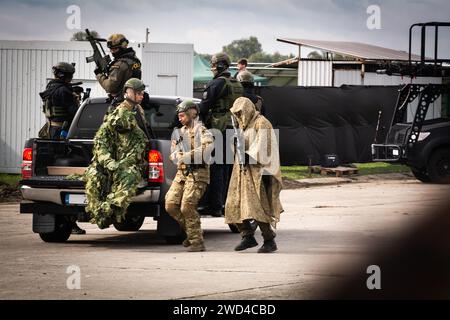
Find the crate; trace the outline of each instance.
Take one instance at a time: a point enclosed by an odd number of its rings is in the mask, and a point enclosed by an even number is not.
[[[54,166],[49,166],[47,167],[48,175],[53,176],[65,176],[73,174],[84,174],[84,173],[87,168],[85,167],[72,167]]]
[[[319,173],[322,175],[335,175],[336,177],[340,177],[344,175],[349,175],[358,174],[358,170],[357,168],[340,166],[333,168],[324,167],[320,166],[312,166],[312,172],[315,173]]]

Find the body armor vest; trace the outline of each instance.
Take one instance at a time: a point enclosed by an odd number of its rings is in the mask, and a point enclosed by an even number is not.
[[[225,79],[225,84],[221,91],[217,100],[213,106],[210,116],[210,124],[211,128],[217,129],[223,131],[228,127],[232,127],[231,120],[231,114],[229,110],[233,105],[234,101],[238,98],[244,96],[244,89],[239,81],[233,78],[229,78],[222,76],[218,79]]]

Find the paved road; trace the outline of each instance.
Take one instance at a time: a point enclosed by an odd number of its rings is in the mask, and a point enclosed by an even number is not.
[[[296,299],[320,297],[322,285],[337,284],[348,276],[347,264],[365,259],[367,245],[380,238],[387,247],[402,231],[419,223],[426,217],[425,209],[438,205],[450,190],[448,186],[428,185],[411,180],[351,184],[282,191],[282,200],[285,210],[279,225],[277,238],[279,252],[267,255],[257,254],[255,248],[239,253],[234,252],[233,247],[239,242],[239,235],[230,233],[222,218],[206,218],[202,219],[208,251],[201,253],[187,253],[182,246],[169,246],[155,234],[156,223],[148,217],[141,231],[133,233],[116,231],[112,228],[102,231],[89,224],[80,224],[89,234],[82,236],[72,236],[66,244],[44,244],[38,236],[31,232],[31,216],[18,214],[18,204],[0,204],[0,299],[110,299],[279,299]],[[81,288],[77,290],[67,290],[67,268],[74,265],[79,267],[81,272]]]

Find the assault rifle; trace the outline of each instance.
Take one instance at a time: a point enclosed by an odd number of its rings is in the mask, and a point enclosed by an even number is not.
[[[104,74],[108,74],[109,65],[112,61],[109,55],[105,53],[105,52],[100,42],[106,42],[106,39],[96,38],[93,37],[88,29],[86,29],[87,41],[89,41],[92,47],[94,52],[92,56],[86,58],[86,62],[89,63],[95,62],[98,69]]]

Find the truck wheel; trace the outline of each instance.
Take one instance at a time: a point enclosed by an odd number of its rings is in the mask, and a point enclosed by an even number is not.
[[[66,241],[67,241],[71,234],[72,227],[72,223],[69,219],[68,217],[57,215],[55,218],[55,229],[53,232],[49,233],[39,233],[40,238],[45,242],[52,243],[62,243]]]
[[[425,169],[410,168],[413,174],[418,180],[422,182],[427,183],[431,182],[431,180],[427,173]]]
[[[167,244],[173,245],[177,245],[182,244],[182,243],[186,237],[184,234],[183,235],[167,236],[164,237]]]
[[[113,224],[116,230],[121,231],[138,231],[142,226],[145,219],[145,216],[131,216],[129,217],[125,217],[125,220],[119,223],[120,222],[114,222]]]
[[[442,148],[444,149],[439,149],[434,152],[431,156],[428,163],[427,169],[431,182],[445,184],[450,184],[450,149],[446,149]]]

